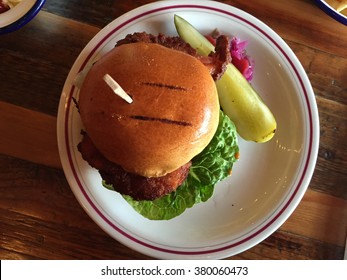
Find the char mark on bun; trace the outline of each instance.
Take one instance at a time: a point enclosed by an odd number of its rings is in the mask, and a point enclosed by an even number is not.
[[[160,83],[144,82],[142,84],[147,86],[156,87],[161,87],[166,88],[170,90],[186,91],[189,89],[180,86],[174,85],[168,85]]]
[[[130,116],[130,118],[138,120],[147,121],[157,121],[163,123],[176,125],[183,126],[192,126],[192,124],[188,122],[176,120],[172,120],[164,118],[160,118],[144,116],[137,115],[134,115]]]
[[[83,159],[98,170],[106,184],[111,184],[117,192],[130,196],[136,200],[153,200],[175,191],[187,178],[191,164],[191,159],[200,153],[209,144],[217,129],[220,109],[217,92],[214,81],[220,78],[230,60],[229,43],[225,35],[217,39],[216,52],[207,57],[200,57],[193,48],[178,37],[168,37],[161,34],[157,36],[145,33],[133,33],[116,43],[116,47],[99,59],[91,68],[85,78],[80,90],[78,106],[84,128],[83,138],[78,147]],[[119,83],[126,93],[132,97],[133,103],[129,104],[114,94],[103,80],[104,74],[108,74]]]

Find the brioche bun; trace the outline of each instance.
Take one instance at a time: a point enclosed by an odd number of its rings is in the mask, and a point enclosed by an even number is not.
[[[97,148],[108,160],[120,165],[126,171],[147,177],[159,177],[175,170],[188,162],[203,150],[211,140],[217,129],[219,118],[219,103],[215,84],[207,68],[196,58],[187,54],[152,43],[133,43],[115,47],[94,64],[88,73],[81,87],[78,104],[83,125],[85,130]],[[133,103],[129,104],[115,94],[102,78],[108,73],[133,98]]]

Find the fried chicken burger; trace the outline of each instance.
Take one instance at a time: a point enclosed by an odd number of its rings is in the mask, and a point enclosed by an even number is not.
[[[219,125],[220,109],[217,92],[214,80],[219,78],[230,60],[228,56],[228,43],[226,38],[221,38],[217,44],[216,52],[208,58],[199,57],[193,49],[178,37],[156,36],[144,33],[134,33],[119,41],[113,49],[98,60],[91,68],[87,74],[80,89],[78,107],[84,128],[83,137],[78,147],[83,159],[98,170],[104,182],[122,195],[130,196],[135,201],[152,201],[174,192],[186,179],[191,169],[192,159],[203,151],[213,138]],[[107,74],[112,77],[133,100],[130,104],[115,94],[103,78]]]

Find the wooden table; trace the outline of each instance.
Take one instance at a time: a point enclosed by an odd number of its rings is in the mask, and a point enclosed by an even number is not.
[[[72,65],[80,52],[92,37],[103,27],[111,21],[129,10],[153,1],[147,0],[120,1],[106,0],[97,1],[89,0],[48,0],[42,10],[34,20],[16,32],[0,36],[0,259],[150,259],[124,246],[104,233],[87,215],[77,202],[64,176],[59,158],[56,136],[56,118],[59,99],[64,82]],[[331,19],[310,0],[276,1],[262,0],[234,1],[236,0],[221,1],[230,4],[254,15],[272,28],[288,43],[300,60],[308,75],[315,93],[319,109],[321,132],[318,162],[309,188],[298,207],[288,220],[273,234],[258,245],[229,259],[342,259],[344,255],[347,223],[347,71],[347,27]]]

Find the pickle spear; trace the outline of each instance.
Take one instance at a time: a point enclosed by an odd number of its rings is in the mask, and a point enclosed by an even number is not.
[[[235,124],[238,133],[243,139],[260,143],[269,141],[274,136],[277,125],[276,121],[271,111],[250,84],[233,64],[229,64],[225,73],[216,83],[220,104],[223,110]],[[182,17],[175,15],[174,18],[175,27],[180,37],[187,43],[197,50],[198,54],[203,56],[207,56],[214,51],[214,46],[194,27]]]

